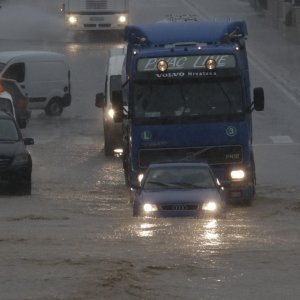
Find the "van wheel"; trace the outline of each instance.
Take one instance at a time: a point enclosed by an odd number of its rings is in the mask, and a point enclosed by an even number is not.
[[[60,98],[54,98],[50,100],[45,110],[46,115],[53,116],[57,116],[61,115],[61,114],[63,110],[62,103]]]

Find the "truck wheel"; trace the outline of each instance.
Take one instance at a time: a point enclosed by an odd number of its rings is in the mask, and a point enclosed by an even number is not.
[[[50,100],[45,110],[46,115],[53,116],[57,116],[61,115],[61,114],[63,110],[62,103],[60,98],[54,98]]]

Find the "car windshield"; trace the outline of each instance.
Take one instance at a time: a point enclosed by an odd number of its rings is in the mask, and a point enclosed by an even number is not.
[[[15,123],[10,119],[0,119],[0,141],[17,141],[19,140],[19,136]]]
[[[5,63],[1,63],[0,61],[0,74],[2,72],[5,67],[6,64]]]
[[[0,111],[3,111],[12,115],[13,115],[13,111],[12,102],[11,103],[10,99],[0,97]]]
[[[134,90],[134,97],[135,117],[144,119],[153,118],[165,118],[188,117],[201,117],[234,115],[243,113],[243,96],[241,79],[236,77],[232,78],[224,78],[202,79],[195,79],[178,82],[178,80],[168,80],[147,82],[143,81],[137,81]]]
[[[205,167],[193,166],[185,166],[167,167],[162,167],[150,168],[145,180],[143,188],[147,190],[178,189],[197,189],[214,188],[215,184],[214,180],[209,169]]]

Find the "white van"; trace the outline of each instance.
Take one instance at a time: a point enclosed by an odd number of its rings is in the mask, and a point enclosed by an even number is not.
[[[28,98],[30,109],[44,109],[47,115],[60,115],[65,107],[69,106],[71,104],[70,77],[70,70],[64,55],[55,52],[39,51],[12,51],[8,52],[0,52],[0,78],[14,79],[17,82]]]
[[[117,92],[122,90],[122,70],[124,62],[125,54],[125,48],[111,48],[106,73],[105,88],[104,92],[96,94],[96,100],[95,105],[103,109],[103,116],[104,138],[104,152],[106,156],[112,155],[117,148],[122,148],[122,123],[114,123],[114,112],[111,101],[113,92]]]

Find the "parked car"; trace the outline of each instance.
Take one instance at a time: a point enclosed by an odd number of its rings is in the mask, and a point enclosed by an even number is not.
[[[3,78],[15,80],[29,100],[29,109],[44,109],[46,114],[52,116],[56,116],[61,114],[64,108],[71,104],[71,94],[70,69],[65,56],[56,52],[42,51],[8,51],[6,52],[0,52],[0,77]]]
[[[0,82],[0,90],[8,92],[11,96],[13,101],[15,112],[17,122],[20,128],[25,128],[31,115],[31,111],[28,108],[28,99],[20,88],[16,81],[15,80],[7,79],[1,79]]]
[[[0,183],[7,183],[12,191],[27,195],[31,195],[31,184],[32,162],[32,157],[25,146],[34,144],[34,140],[31,138],[23,138],[15,119],[9,114],[0,111]]]
[[[223,192],[223,188],[220,186],[211,169],[207,163],[197,162],[178,162],[174,163],[168,163],[150,164],[141,182],[141,186],[136,191],[133,197],[133,216],[140,216],[165,217],[177,217],[181,216],[200,217],[225,217],[226,210],[225,199]]]
[[[115,113],[112,107],[112,99],[115,92],[120,92],[122,88],[122,69],[124,61],[125,55],[125,48],[111,48],[110,51],[110,56],[108,62],[106,73],[105,87],[105,91],[96,95],[96,99],[95,104],[98,107],[103,109],[103,117],[104,139],[104,152],[106,156],[113,155],[115,149],[122,148],[122,124],[120,123],[114,122],[114,115]]]

